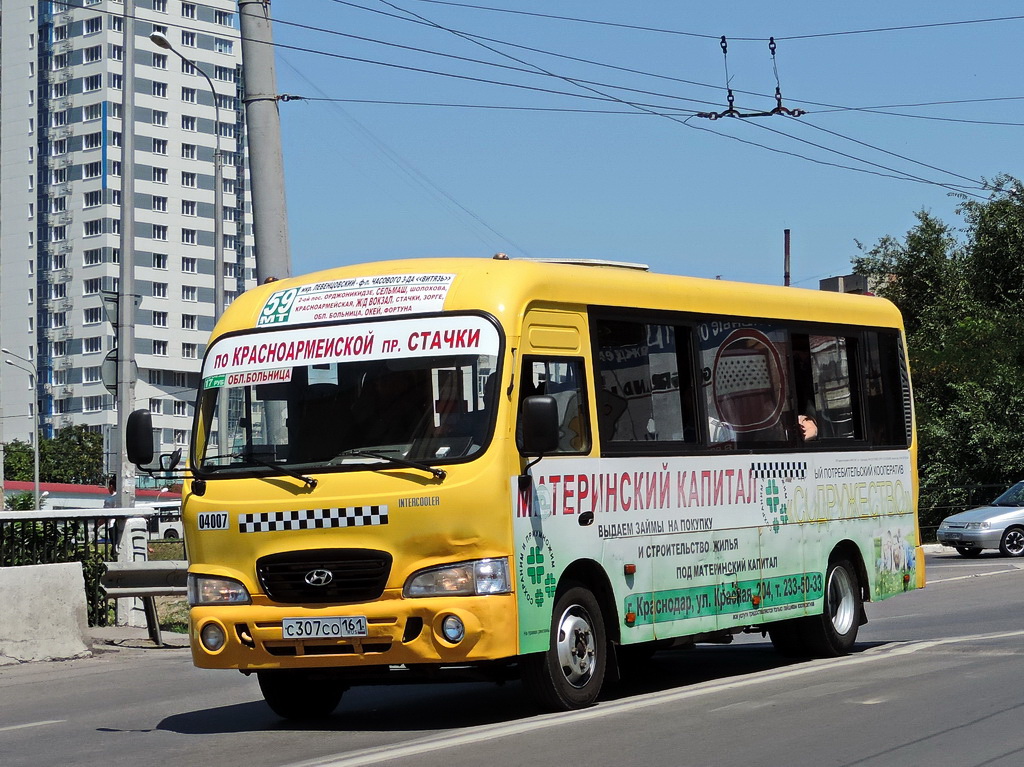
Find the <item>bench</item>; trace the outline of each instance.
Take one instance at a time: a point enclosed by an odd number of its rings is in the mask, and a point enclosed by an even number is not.
[[[113,562],[107,563],[107,570],[101,578],[101,585],[109,599],[127,598],[141,598],[143,602],[149,636],[157,646],[163,646],[157,612],[154,598],[158,596],[184,596],[187,592],[186,588],[188,562],[183,560],[163,561]]]

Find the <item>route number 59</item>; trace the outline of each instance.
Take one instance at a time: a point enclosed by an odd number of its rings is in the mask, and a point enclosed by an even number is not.
[[[298,291],[295,287],[290,289],[273,293],[267,301],[261,313],[257,325],[266,325],[283,323],[287,322]]]

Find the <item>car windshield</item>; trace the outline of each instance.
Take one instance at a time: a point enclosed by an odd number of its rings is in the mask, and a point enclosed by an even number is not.
[[[1010,507],[1024,507],[1024,481],[1015,484],[997,498],[995,500],[992,505]]]
[[[498,330],[483,318],[462,316],[424,320],[402,320],[351,327],[312,328],[297,336],[293,330],[233,337],[212,347],[206,359],[193,464],[200,474],[247,472],[299,466],[303,469],[392,468],[396,465],[428,465],[468,458],[484,450],[493,429],[498,372]],[[281,359],[305,357],[303,364],[281,365]],[[218,358],[229,372],[214,373],[217,363]],[[424,331],[425,322],[441,328]]]

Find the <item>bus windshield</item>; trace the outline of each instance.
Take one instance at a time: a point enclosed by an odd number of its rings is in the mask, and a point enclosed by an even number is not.
[[[193,465],[200,474],[263,471],[296,464],[330,471],[410,460],[426,465],[467,459],[484,450],[493,429],[498,371],[498,331],[479,316],[376,323],[355,327],[329,327],[234,336],[212,347],[207,357],[199,406],[200,422],[194,445]],[[425,322],[438,326],[423,330]]]

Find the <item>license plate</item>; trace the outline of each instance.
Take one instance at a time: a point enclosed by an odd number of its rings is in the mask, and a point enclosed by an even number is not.
[[[341,617],[303,618],[285,618],[282,622],[283,639],[310,639],[333,638],[360,637],[367,636],[367,620],[365,616],[345,616]]]
[[[962,537],[962,535],[958,533],[952,533],[945,536],[950,540],[960,540]]]

